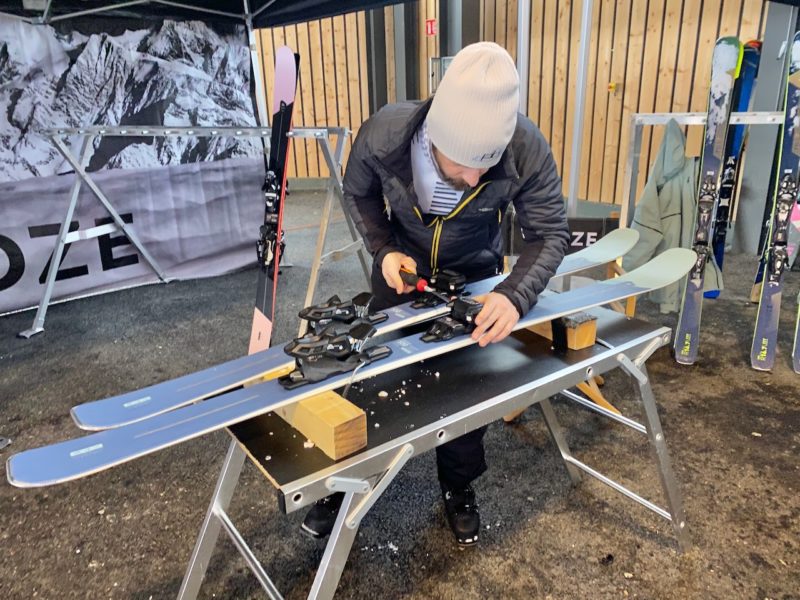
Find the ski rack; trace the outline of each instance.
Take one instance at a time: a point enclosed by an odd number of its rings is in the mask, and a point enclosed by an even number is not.
[[[70,191],[67,209],[58,234],[43,293],[30,329],[22,331],[17,335],[28,338],[43,331],[46,314],[52,295],[58,269],[66,245],[81,240],[87,240],[121,231],[131,242],[163,283],[171,280],[141,242],[130,225],[125,223],[108,198],[95,183],[85,169],[96,139],[104,137],[172,137],[176,136],[254,138],[269,139],[272,129],[268,127],[146,126],[88,126],[90,127],[48,129],[42,132],[76,172],[76,177]],[[330,261],[336,261],[353,253],[358,254],[366,280],[370,281],[370,259],[353,223],[344,207],[341,170],[346,140],[351,131],[343,127],[325,127],[321,128],[296,128],[288,134],[292,137],[316,140],[330,172],[327,195],[323,208],[316,249],[312,263],[305,305],[311,304],[318,281],[321,266]],[[80,230],[68,231],[81,189],[85,183],[113,219],[113,223]],[[353,242],[342,248],[323,254],[328,228],[332,219],[334,196],[338,198]],[[64,139],[68,136],[78,136],[82,138],[78,155],[74,155]],[[59,301],[84,297],[93,294],[79,294]],[[336,146],[331,146],[330,136],[336,136]]]
[[[629,227],[633,218],[637,192],[643,132],[643,126],[664,126],[671,120],[675,120],[679,125],[705,125],[707,117],[706,112],[686,112],[684,113],[633,113],[630,117],[630,143],[626,162],[623,189],[627,190],[627,198],[622,204],[620,220],[620,227]],[[783,112],[774,111],[762,112],[755,112],[751,111],[731,113],[729,123],[731,125],[741,124],[752,125],[773,125],[777,126],[783,123]]]
[[[629,318],[605,308],[588,310],[598,318],[598,341],[594,347],[559,355],[550,351],[550,342],[530,332],[520,331],[506,342],[485,348],[473,347],[426,361],[424,367],[413,365],[382,375],[370,384],[362,382],[349,399],[357,404],[371,402],[378,390],[401,384],[401,380],[420,377],[425,369],[442,371],[422,382],[418,406],[425,406],[425,389],[437,396],[436,410],[426,414],[424,410],[411,412],[400,402],[386,402],[370,405],[371,419],[382,427],[371,428],[367,448],[338,461],[327,458],[318,448],[304,449],[304,438],[272,412],[229,428],[233,436],[177,598],[187,600],[197,597],[219,535],[223,528],[270,598],[283,597],[227,513],[246,458],[250,458],[277,490],[279,509],[289,515],[336,491],[345,495],[335,526],[326,546],[308,597],[316,600],[333,598],[357,533],[360,522],[410,459],[508,414],[538,404],[572,483],[578,485],[583,472],[670,522],[680,550],[685,552],[691,545],[681,500],[645,363],[656,350],[670,344],[670,329]],[[573,456],[549,398],[558,393],[578,405],[647,436],[651,459],[657,470],[667,508],[660,507]],[[642,409],[643,423],[606,409],[569,390],[586,380],[619,368],[635,382],[635,403]],[[477,371],[486,376],[485,385],[477,389],[472,378]]]

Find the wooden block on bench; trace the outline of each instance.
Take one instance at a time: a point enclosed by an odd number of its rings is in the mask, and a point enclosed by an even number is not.
[[[277,414],[301,433],[332,459],[337,460],[349,455],[367,446],[367,432],[365,412],[335,392],[328,391],[275,410]]]
[[[586,313],[577,313],[575,314],[566,316],[561,319],[565,327],[567,335],[567,348],[574,350],[578,350],[590,347],[596,342],[596,317]],[[546,322],[528,327],[529,330],[549,340],[553,340],[553,335],[551,322]]]

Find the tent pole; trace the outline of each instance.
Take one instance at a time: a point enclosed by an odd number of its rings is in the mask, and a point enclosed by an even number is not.
[[[256,95],[257,115],[257,122],[259,126],[264,127],[268,126],[266,99],[265,83],[262,77],[262,71],[260,67],[261,61],[258,55],[254,29],[252,23],[252,15],[250,9],[248,0],[243,0],[244,16],[247,29],[249,46],[251,58],[251,68],[253,75]],[[266,139],[265,141],[265,152],[266,150]]]
[[[530,30],[531,0],[518,0],[518,7],[517,40],[517,54],[516,61],[520,82],[519,98],[520,102],[520,112],[527,114],[528,102],[529,74]]]
[[[592,0],[583,0],[581,23],[579,60],[577,73],[576,90],[576,98],[573,127],[572,147],[571,151],[569,188],[567,204],[567,213],[569,217],[577,217],[577,188],[581,178],[580,173],[580,164],[582,149],[587,72],[588,66],[589,40],[591,33]]]

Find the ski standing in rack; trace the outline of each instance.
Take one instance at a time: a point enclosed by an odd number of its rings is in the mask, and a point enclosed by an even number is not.
[[[266,349],[270,343],[273,324],[281,257],[284,246],[282,225],[286,190],[286,166],[289,154],[291,125],[298,74],[299,56],[286,46],[281,46],[276,53],[275,78],[274,83],[272,125],[268,167],[263,187],[265,206],[264,222],[260,229],[257,250],[259,270],[257,292],[249,349],[249,354]]]
[[[713,253],[718,267],[722,271],[727,236],[732,224],[732,219],[735,212],[735,204],[743,153],[745,148],[748,127],[742,123],[729,126],[724,164],[719,192],[719,200],[715,218],[712,240]],[[732,104],[732,112],[745,112],[749,110],[752,93],[757,76],[760,57],[761,41],[751,41],[744,45],[741,73],[735,83]],[[718,298],[720,290],[710,290],[704,293],[704,298]]]
[[[784,109],[785,113],[776,176],[776,184],[770,220],[770,228],[764,256],[764,272],[751,351],[751,366],[758,370],[771,370],[775,359],[784,275],[789,265],[789,256],[787,247],[791,214],[797,203],[798,185],[798,172],[800,160],[800,129],[798,125],[798,109],[800,105],[800,32],[796,32],[792,41],[784,99]]]
[[[707,263],[712,260],[711,235],[719,193],[718,189],[726,143],[728,124],[735,81],[739,74],[743,53],[742,43],[736,37],[725,37],[718,40],[713,51],[708,110],[703,149],[701,160],[694,235],[692,248],[697,255],[696,264],[690,272],[686,283],[681,310],[676,332],[674,349],[676,360],[683,364],[693,364],[697,358],[705,272]]]

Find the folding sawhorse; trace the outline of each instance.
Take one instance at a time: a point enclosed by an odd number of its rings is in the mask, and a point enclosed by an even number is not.
[[[225,529],[270,598],[283,598],[226,513],[246,457],[250,457],[277,489],[280,508],[288,515],[334,492],[345,492],[343,503],[308,597],[317,599],[333,597],[362,519],[410,458],[525,407],[538,403],[573,484],[577,484],[583,471],[671,522],[680,550],[688,549],[689,542],[684,513],[644,362],[659,348],[670,343],[670,329],[631,319],[602,307],[589,312],[598,316],[598,343],[593,347],[559,356],[551,351],[549,342],[527,330],[518,332],[504,342],[484,348],[473,346],[364,381],[350,388],[349,399],[368,413],[369,443],[364,450],[335,463],[316,448],[305,449],[303,437],[272,412],[231,428],[233,438],[178,596],[184,599],[196,598],[221,527]],[[647,435],[666,501],[664,509],[573,457],[548,398],[559,393],[591,410]],[[637,397],[643,406],[644,424],[609,411],[567,390],[578,383],[620,367],[636,383]],[[378,391],[406,389],[406,393],[380,398]]]

